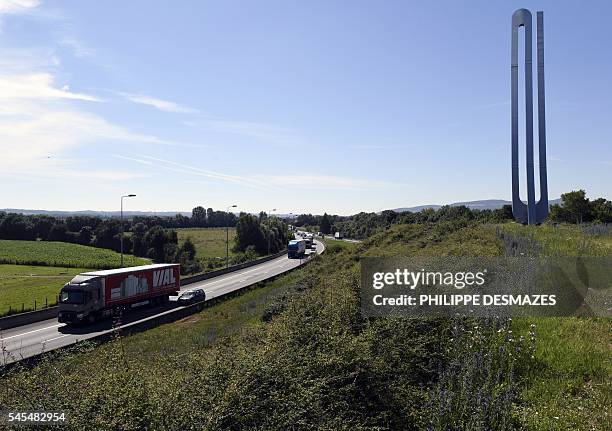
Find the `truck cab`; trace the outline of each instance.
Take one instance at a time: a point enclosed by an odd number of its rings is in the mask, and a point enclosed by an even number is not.
[[[58,304],[59,310],[58,321],[67,323],[90,322],[96,321],[96,311],[103,307],[103,297],[101,278],[93,276],[77,275],[61,289]]]

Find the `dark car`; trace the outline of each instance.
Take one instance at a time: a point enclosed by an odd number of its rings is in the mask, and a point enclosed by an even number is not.
[[[206,297],[205,293],[203,289],[197,288],[199,289],[191,289],[181,293],[177,300],[178,303],[182,305],[191,304],[203,301],[205,301]]]

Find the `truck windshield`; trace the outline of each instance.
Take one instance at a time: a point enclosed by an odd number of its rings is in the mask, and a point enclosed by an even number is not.
[[[62,289],[60,296],[60,302],[68,304],[84,304],[84,293],[82,290],[66,289]]]

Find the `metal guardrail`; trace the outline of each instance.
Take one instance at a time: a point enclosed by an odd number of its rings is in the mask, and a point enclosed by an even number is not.
[[[56,318],[58,314],[58,306],[51,306],[39,310],[20,313],[15,314],[0,318],[0,330],[12,328],[49,319]],[[285,249],[281,252],[262,258],[218,270],[183,278],[181,280],[181,285],[187,285],[212,278],[236,271],[253,266],[275,259],[287,253]]]
[[[198,312],[217,303],[222,300],[239,295],[252,286],[261,282],[266,282],[302,267],[311,261],[321,253],[315,253],[309,255],[302,264],[276,275],[267,278],[240,289],[222,294],[208,301],[193,304],[186,306],[168,310],[161,313],[138,320],[106,331],[83,341],[97,344],[101,344],[111,340],[118,335],[130,335],[150,329],[166,323],[171,323]],[[5,367],[14,365],[18,362],[27,367],[33,366],[40,361],[43,356],[50,352],[43,352],[18,361],[5,364]],[[283,255],[287,251],[283,251],[265,258],[259,259],[253,262],[262,263]],[[68,345],[53,350],[67,350],[79,344],[79,341],[75,344]],[[321,242],[323,249],[321,252],[325,251],[325,244]],[[242,268],[237,268],[233,271],[247,267],[242,265]],[[256,266],[252,263],[248,266]],[[225,273],[232,272],[227,270]]]

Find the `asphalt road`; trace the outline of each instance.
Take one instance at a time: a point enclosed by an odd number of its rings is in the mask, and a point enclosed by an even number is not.
[[[91,325],[76,327],[70,327],[62,323],[58,323],[57,319],[51,319],[5,330],[0,332],[0,365],[6,364],[72,344],[113,330],[111,320],[97,322]],[[206,280],[184,286],[181,291],[196,288],[204,288],[207,301],[283,273],[304,263],[306,259],[289,259],[286,255],[267,262]],[[122,320],[123,325],[137,321],[149,319],[164,313],[168,313],[180,307],[172,300],[169,305],[156,307],[145,307],[125,315]],[[321,253],[325,246],[317,240],[316,245],[316,252]]]

